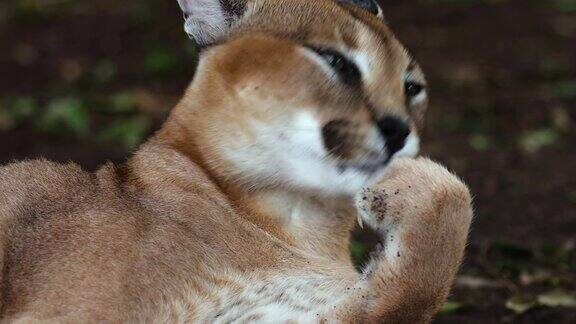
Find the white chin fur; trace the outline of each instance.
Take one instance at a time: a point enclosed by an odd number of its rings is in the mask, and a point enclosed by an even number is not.
[[[270,184],[283,183],[295,189],[314,190],[329,195],[355,195],[364,188],[374,184],[387,169],[383,165],[381,169],[369,172],[352,167],[342,169],[336,162],[327,159],[320,125],[317,119],[310,112],[301,112],[288,122],[278,124],[266,122],[260,123],[256,122],[252,125],[256,135],[249,142],[238,138],[234,146],[225,151],[228,160],[234,163],[242,176],[257,182]],[[415,156],[419,149],[419,138],[415,135],[410,135],[404,148],[394,156]]]
[[[366,173],[353,168],[348,168],[344,170],[340,170],[338,166],[327,161],[302,158],[300,159],[290,159],[286,174],[290,174],[289,182],[296,187],[302,187],[317,190],[327,194],[340,195],[354,195],[377,179],[377,174]]]
[[[418,136],[413,133],[411,133],[408,137],[404,146],[403,149],[396,153],[395,157],[413,157],[417,156],[420,150],[420,140]]]
[[[292,139],[297,140],[293,143],[300,149],[308,150],[309,155],[304,152],[297,157],[291,156],[284,157],[286,175],[291,183],[296,187],[302,187],[319,190],[328,194],[335,194],[354,195],[364,188],[372,185],[381,178],[386,169],[386,165],[376,172],[367,172],[351,167],[344,169],[339,168],[336,164],[321,158],[324,153],[324,148],[322,139],[319,131],[317,132],[305,132],[300,134],[296,133]],[[415,134],[410,134],[403,149],[396,153],[394,157],[414,157],[418,155],[420,148],[420,142],[419,137]],[[307,129],[313,129],[311,122],[313,119],[304,118],[307,122]]]
[[[293,122],[293,129],[285,134],[289,134],[286,139],[288,146],[281,152],[277,152],[278,160],[281,169],[281,173],[288,182],[295,187],[318,190],[328,194],[355,194],[368,184],[373,176],[353,169],[340,170],[335,163],[325,159],[325,149],[321,131],[321,126],[311,114],[304,112],[297,115]]]

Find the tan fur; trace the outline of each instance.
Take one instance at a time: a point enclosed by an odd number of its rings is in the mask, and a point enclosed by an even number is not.
[[[43,160],[17,163],[0,168],[0,321],[111,322],[289,322],[428,323],[445,299],[462,258],[472,215],[470,194],[462,182],[439,165],[426,159],[394,159],[375,185],[355,197],[345,193],[326,192],[312,186],[297,186],[288,178],[260,173],[259,155],[233,155],[258,149],[264,157],[270,149],[259,145],[262,135],[254,125],[282,125],[303,109],[321,123],[343,118],[355,125],[346,140],[355,153],[337,157],[353,164],[367,154],[363,146],[375,115],[392,114],[408,119],[413,133],[422,125],[426,102],[408,105],[403,94],[403,73],[409,68],[424,83],[422,74],[380,18],[354,7],[339,5],[330,0],[312,1],[296,0],[239,2],[254,12],[231,29],[220,43],[203,54],[196,78],[159,133],[142,146],[125,165],[108,164],[91,174],[72,164],[62,165]],[[371,54],[371,73],[364,82],[362,97],[354,90],[336,83],[329,87],[320,68],[301,51],[302,43],[325,44]],[[360,274],[356,271],[348,255],[349,235],[357,220],[357,208],[363,223],[380,233],[385,244]],[[243,169],[240,161],[246,159],[253,169]]]

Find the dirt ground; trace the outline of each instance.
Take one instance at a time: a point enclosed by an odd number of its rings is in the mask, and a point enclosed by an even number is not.
[[[476,216],[466,260],[452,296],[435,323],[576,323],[576,131],[576,0],[382,0],[382,5],[390,25],[424,67],[431,85],[432,101],[424,142],[424,153],[447,165],[469,184],[475,197]],[[105,0],[97,1],[11,0],[0,5],[0,163],[32,157],[45,157],[60,161],[74,160],[91,170],[106,160],[122,161],[145,137],[156,129],[191,79],[196,61],[194,48],[182,34],[176,1],[144,1],[136,3]],[[370,238],[362,234],[353,250],[360,255]]]

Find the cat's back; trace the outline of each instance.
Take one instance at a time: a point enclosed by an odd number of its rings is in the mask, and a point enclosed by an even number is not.
[[[61,164],[41,159],[19,162],[0,167],[0,225],[6,226],[10,222],[14,227],[19,223],[33,223],[43,216],[56,213],[60,214],[64,212],[78,207],[78,202],[90,194],[93,189],[91,174],[82,170],[78,165],[71,163]]]
[[[126,243],[136,238],[138,228],[137,211],[121,197],[111,176],[114,166],[108,165],[94,173],[84,171],[80,166],[71,163],[61,164],[44,160],[31,160],[0,167],[0,318],[10,318],[27,309],[34,309],[37,314],[50,313],[52,308],[62,305],[79,305],[78,309],[61,310],[68,314],[76,312],[89,313],[82,305],[111,305],[120,301],[113,299],[122,296],[122,277],[127,271],[128,262],[110,262],[112,255],[121,260],[131,260],[134,250]],[[97,280],[105,272],[107,280]]]

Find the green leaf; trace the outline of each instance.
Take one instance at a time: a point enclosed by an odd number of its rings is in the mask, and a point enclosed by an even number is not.
[[[463,308],[463,305],[460,303],[452,301],[447,301],[442,307],[440,311],[440,314],[444,315],[448,315],[453,314],[457,312]]]
[[[483,151],[487,150],[490,146],[490,143],[488,139],[485,135],[481,134],[475,134],[470,137],[469,140],[470,145],[476,150],[479,151]]]
[[[541,129],[524,134],[520,140],[521,145],[523,149],[530,153],[535,153],[543,148],[551,146],[557,143],[560,138],[560,134],[556,130],[552,129]]]
[[[519,281],[523,286],[540,285],[545,285],[553,287],[556,287],[562,284],[562,277],[557,275],[555,273],[545,269],[525,269],[519,276]]]
[[[177,55],[173,52],[166,49],[161,48],[157,48],[148,52],[144,60],[144,69],[145,73],[154,76],[166,76],[171,74],[175,72],[179,65],[179,59]]]
[[[573,126],[572,116],[567,108],[561,106],[557,106],[552,109],[551,114],[552,119],[555,129],[564,132],[569,132]]]
[[[552,2],[555,8],[556,9],[560,11],[569,12],[576,11],[576,0],[553,0]]]
[[[10,98],[2,101],[0,105],[0,128],[4,130],[12,129],[18,125],[31,119],[34,115],[38,113],[38,106],[34,98],[28,97],[19,97],[15,98]]]
[[[117,73],[117,68],[116,64],[110,61],[100,61],[96,66],[93,73],[95,81],[101,84],[107,83],[113,80]]]
[[[530,310],[536,306],[537,305],[535,301],[533,299],[524,297],[519,295],[516,295],[507,300],[505,304],[505,307],[510,310],[517,314],[522,314]]]
[[[121,113],[130,112],[136,108],[137,104],[137,99],[135,93],[131,92],[121,92],[111,96],[110,100],[111,102],[113,111]]]
[[[540,261],[548,265],[554,266],[556,268],[560,267],[568,263],[569,256],[569,252],[563,245],[549,243],[545,243],[540,246],[540,248],[538,252],[539,260]]]
[[[142,142],[151,125],[149,120],[142,116],[137,116],[135,117],[121,119],[114,122],[101,132],[97,137],[98,140],[106,142],[112,142],[121,144],[128,149],[133,149]]]
[[[87,111],[81,99],[74,97],[66,97],[53,100],[49,103],[45,113],[38,122],[37,125],[41,130],[56,133],[62,133],[62,126],[71,131],[76,135],[82,137],[87,135],[88,131],[88,120]]]
[[[567,100],[572,99],[576,99],[576,81],[566,81],[558,83],[554,86],[554,91],[555,95],[561,99],[565,99]]]
[[[38,106],[36,102],[33,98],[27,97],[21,97],[16,99],[12,106],[12,114],[16,119],[20,121],[31,117],[38,112]]]
[[[539,295],[537,298],[538,303],[543,306],[552,307],[576,307],[576,295],[572,293],[569,293],[563,290],[558,289]]]

